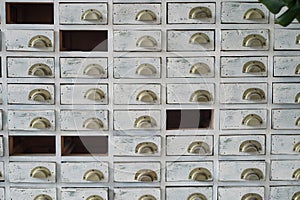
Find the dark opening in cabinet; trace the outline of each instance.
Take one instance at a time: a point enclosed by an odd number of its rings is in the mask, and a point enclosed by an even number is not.
[[[54,12],[53,3],[13,3],[9,2],[11,3],[6,3],[6,23],[9,24],[54,24]]]
[[[107,36],[108,38],[107,31],[105,30],[91,30],[93,31],[87,30],[63,30],[61,31],[60,32],[60,50],[63,51],[107,51],[108,49]]]

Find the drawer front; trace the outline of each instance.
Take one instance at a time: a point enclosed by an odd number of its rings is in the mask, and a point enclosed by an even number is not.
[[[118,188],[114,189],[114,200],[124,200],[141,199],[161,200],[161,192],[160,188]]]
[[[283,154],[283,155],[290,154],[299,155],[300,151],[300,135],[272,135],[272,148],[271,153],[276,155],[280,155]]]
[[[7,92],[8,98],[8,103],[11,104],[49,104],[53,105],[55,101],[54,85],[29,84],[8,84],[8,94]]]
[[[274,76],[277,77],[293,77],[300,76],[300,59],[299,57],[291,56],[287,56],[283,57],[279,56],[275,56],[274,59]]]
[[[208,83],[204,83],[206,84],[167,84],[167,103],[170,104],[212,104],[214,101],[214,93],[215,95],[214,88],[214,84]]]
[[[5,181],[6,173],[5,175],[4,167],[4,163],[2,162],[0,162],[0,176],[1,174],[0,179],[1,183],[3,181]]]
[[[268,58],[266,57],[221,57],[221,77],[227,78],[232,77],[266,77],[268,72]]]
[[[136,182],[143,183],[156,182],[160,182],[160,169],[161,167],[159,162],[142,162],[144,163],[139,162],[135,162],[133,163],[114,163],[114,170],[115,168],[114,177],[114,181],[117,182]]]
[[[0,84],[0,104],[4,103],[3,102],[3,91],[2,84]]]
[[[108,66],[107,62],[107,58],[60,58],[61,78],[107,78],[108,76],[107,70]]]
[[[160,110],[117,110],[115,111],[114,112],[114,130],[160,130],[161,126],[161,121]]]
[[[220,101],[221,103],[232,104],[254,104],[267,103],[267,83],[223,83],[225,84],[220,84],[220,96]]]
[[[236,136],[230,135],[232,136],[220,136],[219,145],[219,154],[222,155],[264,155],[265,153],[265,136],[263,135],[254,135],[240,136]]]
[[[167,34],[167,47],[168,51],[212,51],[215,49],[214,44],[214,40],[215,34],[213,30],[199,30],[187,31],[175,30],[173,31],[168,31]]]
[[[30,110],[31,111],[25,110],[9,110],[8,113],[8,129],[10,130],[31,131],[43,131],[41,130],[48,131],[54,131],[55,129],[55,111],[53,110],[39,110],[41,111],[34,110],[36,111]]]
[[[116,24],[133,24],[137,25],[154,24],[160,24],[161,22],[161,4],[139,4],[135,3],[137,4],[114,4],[113,7],[114,11],[113,16],[113,23]]]
[[[150,136],[152,137],[146,136],[142,136],[144,137],[138,136],[131,137],[125,136],[115,136],[114,139],[114,155],[117,156],[160,156],[161,154],[161,137],[159,136]]]
[[[269,19],[269,15],[268,11],[263,4],[255,3],[234,2],[223,2],[222,5],[222,10],[221,19],[222,23],[268,23]]]
[[[0,199],[4,200],[5,198],[5,188],[0,188]]]
[[[101,3],[93,4],[89,3],[85,4],[77,4],[79,3],[71,4],[67,4],[63,3],[59,5],[59,10],[60,24],[107,24],[108,19],[107,18],[107,4],[105,3]]]
[[[266,163],[261,161],[241,161],[237,162],[231,161],[232,162],[224,161],[219,163],[219,180],[222,181],[250,181],[254,182],[259,181],[265,181]]]
[[[213,163],[211,162],[167,162],[167,167],[166,178],[168,182],[203,182],[212,181],[213,177]]]
[[[97,197],[100,199],[104,200],[108,200],[108,189],[106,188],[62,188],[61,191],[61,199],[64,200],[69,200],[88,199],[92,199],[92,197]]]
[[[56,164],[51,162],[10,162],[8,166],[9,180],[10,182],[17,183],[55,183],[56,181]]]
[[[273,86],[273,103],[280,104],[299,104],[300,102],[300,84],[298,83],[274,83]]]
[[[92,110],[94,111],[88,110],[61,110],[60,114],[61,130],[66,131],[78,130],[83,131],[83,130],[90,131],[108,130],[108,111],[104,110]]]
[[[221,49],[224,50],[233,50],[250,51],[265,50],[263,51],[269,50],[269,30],[222,30],[222,40]]]
[[[214,57],[180,57],[174,58],[170,57],[168,58],[167,59],[167,77],[170,78],[199,78],[214,77],[215,75],[215,61]]]
[[[9,51],[23,51],[38,52],[45,51],[49,52],[54,51],[54,31],[48,30],[7,30],[6,33],[6,50]]]
[[[156,79],[161,77],[161,58],[114,58],[114,78],[120,79],[122,78],[131,79],[142,78],[153,79],[151,78]]]
[[[296,130],[300,129],[300,109],[276,109],[272,110],[272,128],[275,129],[291,129],[289,130],[298,129]]]
[[[221,129],[229,129],[227,130],[234,129],[266,129],[267,125],[267,110],[220,110],[220,123]]]
[[[192,197],[197,197],[201,199],[212,199],[212,187],[167,187],[166,190],[166,200],[182,199],[184,200],[188,199]],[[200,198],[201,197],[203,198]]]
[[[213,136],[167,136],[167,142],[166,146],[167,150],[167,155],[172,156],[186,156],[213,155]]]
[[[114,104],[121,105],[125,105],[130,104],[137,105],[142,104],[140,105],[149,104],[160,104],[161,102],[161,88],[160,84],[114,84]]]
[[[61,164],[61,181],[65,183],[71,183],[69,182],[76,183],[89,183],[104,182],[108,182],[109,179],[108,174],[108,163],[104,162],[88,162],[80,163],[70,162],[66,162]]]
[[[161,51],[161,31],[135,31],[132,30],[128,31],[114,31],[114,51]]]
[[[295,30],[289,29],[275,29],[275,38],[279,38],[275,40],[274,47],[277,50],[300,50],[300,31],[299,29]]]
[[[42,199],[46,198],[52,200],[56,200],[57,198],[56,189],[54,188],[48,188],[42,189],[38,188],[32,189],[34,188],[10,188],[10,199],[13,200],[21,200],[19,199],[25,200]]]
[[[169,3],[167,4],[168,14],[167,18],[169,24],[188,24],[209,23],[215,23],[215,3]]]
[[[3,130],[3,119],[2,114],[3,116],[2,111],[3,110],[0,110],[0,130]]]
[[[221,200],[235,200],[254,199],[259,199],[263,200],[265,199],[264,197],[265,191],[264,187],[219,187],[218,190],[218,199]]]
[[[278,160],[276,161],[272,161],[271,164],[271,180],[280,181],[278,180],[295,181],[299,181],[300,177],[300,161],[294,160]]]
[[[55,73],[54,64],[54,58],[47,58],[39,57],[41,58],[36,58],[30,57],[32,58],[16,57],[8,57],[7,60],[7,72],[8,77],[13,78],[53,78]]]
[[[4,156],[4,141],[3,136],[0,136],[0,156]]]
[[[108,104],[108,94],[107,89],[108,91],[108,86],[105,84],[97,85],[93,84],[95,85],[61,85],[61,104],[66,104],[70,105],[79,104]]]
[[[300,188],[299,186],[281,186],[277,187],[271,187],[270,192],[270,199],[275,200],[291,199],[295,199],[299,198]]]

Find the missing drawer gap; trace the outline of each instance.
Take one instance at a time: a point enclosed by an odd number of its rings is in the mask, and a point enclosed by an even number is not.
[[[6,3],[6,23],[9,24],[54,24],[54,12],[53,3]]]
[[[105,30],[95,30],[91,31],[87,30],[63,30],[61,31],[60,32],[60,50],[63,51],[108,51],[107,35],[107,31]]]
[[[213,123],[212,125],[213,119],[213,110],[203,109],[199,109],[201,110],[167,110],[167,123],[167,130],[182,129],[209,129],[213,128]]]
[[[10,136],[9,139],[9,145],[10,155],[12,156],[16,156],[31,155],[29,156],[36,155],[55,155],[55,136]]]
[[[65,156],[73,156],[90,155],[94,154],[101,155],[107,155],[108,153],[108,137],[106,136],[62,136],[62,155]]]

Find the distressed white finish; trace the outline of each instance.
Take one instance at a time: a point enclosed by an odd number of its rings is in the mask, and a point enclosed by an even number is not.
[[[168,57],[167,60],[167,77],[170,78],[198,78],[200,81],[202,77],[203,79],[201,80],[205,81],[204,77],[205,78],[215,77],[215,58],[213,57]],[[205,74],[195,74],[191,73],[191,70],[194,65],[199,63],[202,63],[207,65],[209,68],[209,72]]]
[[[114,165],[114,181],[117,182],[138,182],[142,184],[144,182],[141,182],[137,180],[135,180],[135,176],[138,171],[143,170],[151,170],[155,172],[157,176],[157,180],[152,181],[155,182],[160,182],[161,178],[160,179],[161,175],[160,174],[161,166],[159,162],[136,162],[132,163],[126,162],[115,162]]]
[[[0,110],[0,130],[3,130],[3,117],[2,114],[3,116],[2,112],[4,111]]]
[[[8,129],[11,130],[31,131],[42,131],[39,129],[31,128],[30,125],[31,121],[37,118],[41,117],[45,118],[49,121],[51,126],[44,130],[54,131],[55,129],[55,111],[53,110],[8,110]]]
[[[220,69],[221,73],[221,77],[227,78],[234,77],[266,77],[268,73],[268,58],[266,57],[231,57],[227,56],[225,57],[221,57],[221,67]],[[251,62],[252,61],[258,61],[264,64],[266,70],[264,71],[266,72],[250,73],[244,73],[243,71],[243,67],[247,62]]]
[[[117,30],[119,31],[114,31],[113,35],[114,47],[114,51],[148,51],[161,51],[161,31],[159,30],[155,31],[155,30],[150,31],[138,30]],[[145,36],[149,36],[154,39],[156,44],[155,43],[153,47],[139,47],[137,43],[140,38],[144,37]]]
[[[214,44],[215,38],[215,34],[214,30],[199,29],[197,30],[168,30],[167,33],[167,50],[172,52],[175,51],[181,52],[188,51],[213,51],[215,48]],[[197,33],[205,34],[209,37],[209,42],[206,44],[196,44],[190,43],[190,40],[192,36]]]
[[[243,136],[235,135],[231,135],[229,136],[220,136],[219,141],[219,154],[222,155],[244,155],[242,156],[251,155],[264,155],[265,153],[265,136],[263,135],[251,135]],[[260,143],[262,148],[260,152],[259,150],[259,153],[253,153],[241,152],[240,149],[240,145],[244,142],[249,140],[253,140],[256,141]]]
[[[123,57],[125,58],[114,58],[114,78],[121,79],[133,79],[140,78],[145,79],[143,78],[152,79],[156,79],[161,77],[161,58],[159,57],[154,57],[150,58],[150,57],[137,58],[129,57],[131,58],[127,58]],[[137,73],[137,68],[143,64],[147,64],[152,65],[155,69],[156,73],[152,75],[142,75]]]
[[[276,29],[275,32],[275,36],[276,40],[275,41],[274,48],[277,50],[300,50],[300,31],[296,29],[295,30],[291,29]]]
[[[4,156],[4,147],[3,136],[1,136],[0,139],[0,156]]]
[[[0,199],[3,200],[5,199],[5,189],[4,188],[0,188]]]
[[[104,110],[61,110],[60,112],[60,116],[61,130],[69,131],[76,130],[98,131],[100,130],[89,129],[84,127],[84,122],[89,119],[91,118],[95,118],[101,120],[103,124],[103,128],[100,129],[103,130],[108,130],[108,111]]]
[[[172,200],[176,199],[187,200],[190,195],[199,193],[204,195],[207,199],[212,199],[212,187],[189,187],[186,186],[182,187],[167,187],[166,190],[166,200]]]
[[[270,188],[270,199],[275,200],[292,199],[293,195],[296,193],[300,192],[300,186],[274,186]]]
[[[127,200],[138,199],[143,196],[146,195],[150,195],[154,197],[155,197],[156,200],[161,200],[161,192],[160,188],[118,188],[114,189],[114,200]]]
[[[61,85],[61,104],[67,104],[71,105],[78,104],[108,104],[108,88],[107,84],[83,84],[81,85],[77,84],[75,85]],[[97,89],[101,90],[104,94],[104,98],[99,100],[95,100],[86,98],[85,96],[87,92],[92,89]]]
[[[19,199],[26,200],[32,200],[38,196],[44,194],[50,196],[52,200],[56,200],[57,199],[57,195],[56,188],[49,187],[41,189],[41,188],[21,188],[17,188],[13,187],[11,188],[10,189],[10,199],[13,200],[21,200]]]
[[[215,23],[215,3],[168,3],[167,11],[168,15],[167,17],[168,21],[168,24],[196,24],[201,23],[199,24],[205,23],[203,24],[207,23],[212,24],[210,23]],[[189,18],[189,14],[192,9],[197,7],[203,7],[208,8],[211,12],[211,17],[209,18],[193,19]]]
[[[3,90],[2,92],[3,88],[2,90],[2,84],[0,84],[0,104],[4,103],[3,102]]]
[[[147,4],[143,3],[143,4],[136,3],[134,4],[114,4],[113,7],[113,23],[116,24],[133,24],[137,25],[154,24],[160,24],[161,22],[161,4]],[[144,10],[151,11],[155,14],[156,18],[154,21],[140,21],[136,20],[136,16],[137,16],[139,12],[143,11]]]
[[[114,148],[113,153],[114,151],[114,156],[141,156],[145,157],[152,156],[160,156],[161,154],[161,137],[159,136],[115,136],[114,139]],[[137,151],[136,153],[136,148],[139,144],[144,143],[148,143],[146,142],[150,143],[150,142],[155,144],[157,147],[157,151],[153,154],[139,154]]]
[[[4,162],[0,162],[0,176],[1,174],[0,178],[0,182],[7,180],[6,179],[6,175],[4,169]]]
[[[87,199],[88,197],[96,195],[101,197],[104,200],[108,200],[108,188],[62,188],[61,191],[61,200],[72,200]]]
[[[269,50],[269,30],[261,29],[263,30],[245,30],[238,29],[234,30],[222,30],[221,35],[222,33],[222,42],[221,46],[222,50],[233,50],[252,51],[262,50],[264,51]],[[258,47],[251,47],[243,46],[243,42],[246,37],[253,34],[256,34],[261,36],[266,39],[266,43],[264,46]]]
[[[9,164],[8,173],[9,181],[15,183],[55,183],[56,181],[56,163],[52,162],[10,162]],[[52,175],[47,178],[35,178],[30,176],[32,170],[37,167],[44,167],[48,169],[51,173],[51,174]]]
[[[64,162],[62,163],[61,164],[61,181],[67,183],[71,183],[69,182],[76,183],[83,183],[87,184],[90,183],[94,183],[84,180],[84,174],[89,170],[96,169],[94,170],[99,170],[104,176],[104,178],[99,182],[108,182],[109,180],[108,174],[109,176],[108,167],[108,163],[104,162]]]
[[[274,56],[274,76],[277,77],[287,77],[300,76],[300,74],[297,74],[295,73],[298,65],[300,65],[300,57],[298,56]]]
[[[223,129],[265,129],[267,126],[267,110],[262,110],[264,109],[259,110],[253,109],[249,109],[247,110],[220,110],[220,128]],[[259,116],[262,120],[262,124],[261,124],[257,126],[251,126],[243,125],[242,122],[245,117],[251,114],[255,114]]]
[[[243,171],[247,169],[259,169],[263,174],[263,179],[259,181],[261,181],[265,180],[266,168],[266,163],[263,161],[220,161],[219,164],[219,180],[222,181],[249,181],[247,180],[243,180],[241,176]],[[253,181],[256,182],[258,181]]]
[[[293,173],[297,170],[300,169],[300,161],[298,160],[274,160],[272,161],[271,162],[271,180],[288,180],[293,181],[291,180],[298,181],[300,180],[298,179],[293,177]]]
[[[107,78],[108,76],[107,69],[108,67],[107,58],[80,58],[76,57],[74,58],[71,57],[67,58],[60,58],[60,68],[61,78]],[[103,73],[96,76],[91,76],[87,74],[84,73],[85,69],[90,65],[99,65],[102,67]]]
[[[291,154],[295,155],[299,155],[299,152],[294,151],[294,148],[296,144],[300,143],[300,135],[272,135],[272,146],[271,153],[277,155],[287,155]]]
[[[300,126],[297,126],[296,123],[297,121],[300,117],[300,109],[273,109],[272,112],[272,128],[275,129],[287,129],[291,130],[300,129]]]
[[[274,83],[273,86],[273,103],[280,104],[299,104],[300,102],[300,84],[298,83]]]
[[[107,24],[108,19],[107,14],[107,3],[86,3],[84,4],[80,3],[75,3],[75,5],[72,1],[72,3],[61,3],[59,7],[59,18],[60,24]],[[94,20],[90,21],[83,20],[82,17],[85,11],[90,10],[95,10],[100,12],[102,16],[102,20],[98,21]]]
[[[213,163],[211,162],[168,162],[166,163],[167,167],[166,178],[167,182],[198,182],[189,178],[189,175],[192,170],[198,168],[205,168],[210,171],[210,172],[213,177]],[[206,180],[208,181],[203,181],[205,182],[209,182],[213,180]]]
[[[258,104],[267,103],[268,96],[267,95],[267,83],[222,83],[224,84],[220,84],[220,103],[233,104]],[[256,88],[262,90],[264,93],[264,99],[258,101],[243,99],[243,95],[246,90],[252,88]]]
[[[45,51],[49,52],[54,51],[54,31],[50,30],[8,30],[5,32],[6,40],[5,42],[6,46],[6,50],[9,51],[21,51],[38,52]],[[39,35],[45,36],[51,40],[52,46],[52,47],[41,48],[37,48],[29,47],[29,43],[32,38]]]
[[[219,187],[218,190],[218,200],[241,200],[244,195],[249,194],[257,194],[261,196],[263,200],[266,198],[264,198],[265,194],[265,188],[263,187],[251,187],[247,186],[249,187]]]

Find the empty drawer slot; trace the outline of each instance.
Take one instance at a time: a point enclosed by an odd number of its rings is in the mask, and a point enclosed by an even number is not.
[[[9,139],[9,143],[10,155],[16,156],[21,155],[34,155],[32,154],[41,155],[55,155],[55,136],[10,136]]]
[[[85,30],[62,30],[64,31],[60,31],[60,50],[63,51],[106,51],[108,50],[107,41],[107,31],[103,30],[95,30],[91,31]]]
[[[7,3],[6,6],[6,16],[7,24],[53,24],[54,22],[54,12],[53,3]]]
[[[167,110],[167,130],[180,129],[208,129],[212,128],[213,110],[209,110],[205,109],[206,110]]]
[[[107,155],[108,151],[108,137],[106,136],[63,136],[62,139],[62,155],[65,156],[74,156],[87,155],[94,154]]]

